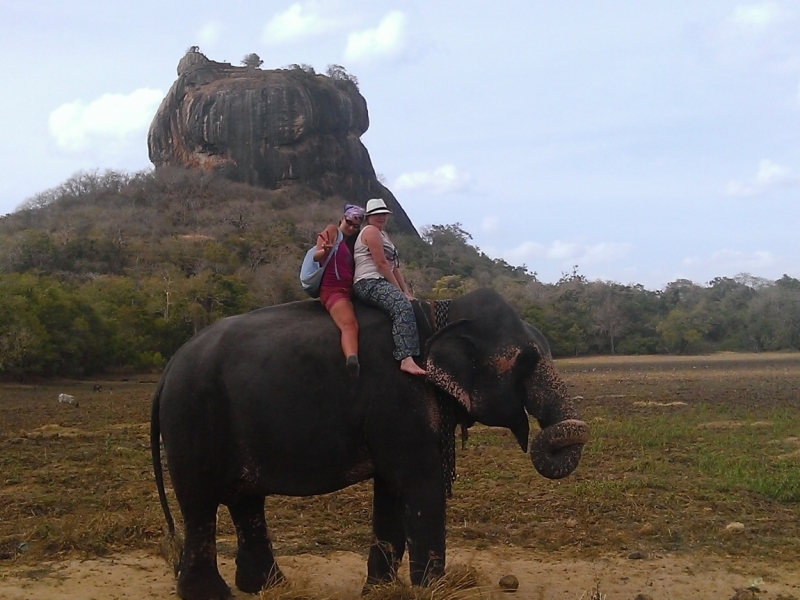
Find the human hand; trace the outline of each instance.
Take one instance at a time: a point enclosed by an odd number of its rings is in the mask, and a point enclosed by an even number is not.
[[[333,245],[332,241],[323,233],[317,235],[322,241],[320,248],[326,254],[332,249]]]
[[[412,301],[417,299],[409,292],[405,290],[404,294],[409,301]]]

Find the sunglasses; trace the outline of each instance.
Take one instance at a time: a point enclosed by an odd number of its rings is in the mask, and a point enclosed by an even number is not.
[[[350,220],[345,218],[345,223],[351,227],[358,229],[360,228],[360,224],[358,223],[356,223]]]

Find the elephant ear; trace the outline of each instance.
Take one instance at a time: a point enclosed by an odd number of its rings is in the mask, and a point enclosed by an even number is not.
[[[461,319],[447,325],[434,334],[429,340],[427,349],[426,380],[453,397],[470,413],[472,404],[469,392],[473,387],[473,381],[477,356],[476,348],[472,340],[467,334],[470,321],[466,319]]]

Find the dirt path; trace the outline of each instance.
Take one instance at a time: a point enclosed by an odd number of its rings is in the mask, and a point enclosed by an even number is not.
[[[554,561],[552,556],[538,556],[518,549],[466,550],[453,549],[449,553],[449,563],[473,565],[485,579],[486,592],[483,597],[513,597],[537,600],[576,600],[590,597],[597,588],[609,600],[632,600],[639,594],[650,595],[654,600],[674,598],[730,599],[738,589],[754,585],[760,590],[759,600],[800,598],[800,565],[789,564],[773,565],[738,559],[707,557],[655,557],[638,560],[616,557],[587,561],[570,559]],[[108,559],[43,563],[36,567],[3,567],[0,571],[0,598],[7,600],[32,600],[83,599],[87,600],[158,599],[174,598],[174,579],[162,560],[152,555],[138,553],[118,555]],[[339,552],[324,557],[309,555],[278,557],[281,568],[294,584],[308,590],[317,589],[329,597],[358,599],[366,566],[364,557],[355,553]],[[513,596],[496,592],[498,579],[511,573],[520,580],[519,590]],[[235,566],[232,558],[220,558],[220,569],[228,584],[233,583]],[[248,595],[234,592],[234,598],[254,598]]]

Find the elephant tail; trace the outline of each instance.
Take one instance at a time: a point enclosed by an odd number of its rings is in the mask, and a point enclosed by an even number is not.
[[[166,380],[166,375],[169,368],[168,364],[159,383],[153,398],[151,409],[150,434],[151,450],[153,469],[160,501],[167,523],[168,531],[161,545],[161,553],[174,570],[176,575],[178,574],[182,545],[181,535],[176,535],[175,523],[170,511],[165,491],[161,456],[160,441],[161,434],[159,413],[160,409],[160,396]]]

